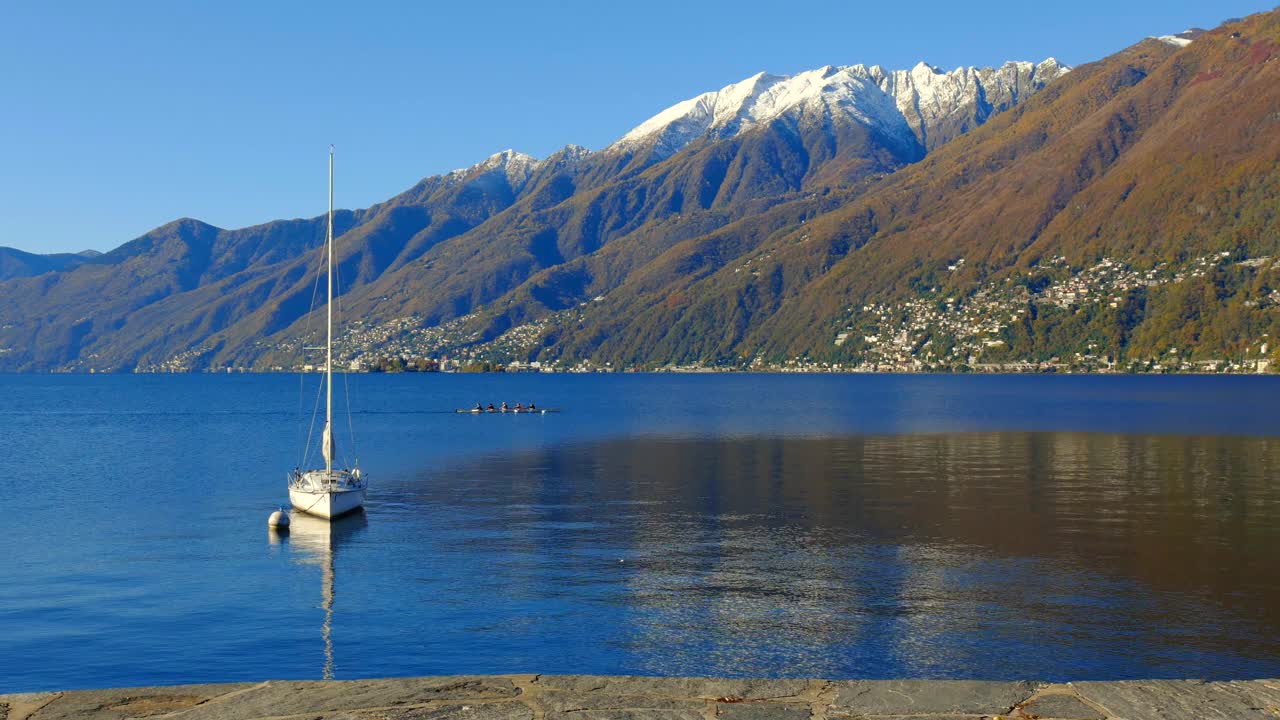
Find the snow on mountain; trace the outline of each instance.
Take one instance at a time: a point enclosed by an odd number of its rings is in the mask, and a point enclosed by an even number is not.
[[[454,170],[444,175],[444,182],[449,185],[465,181],[474,183],[490,181],[502,177],[513,191],[518,192],[526,185],[536,172],[549,164],[561,168],[578,163],[592,153],[587,148],[570,144],[546,158],[541,160],[530,155],[509,149],[494,154],[485,160],[469,167]]]
[[[538,163],[537,169],[548,167],[554,169],[563,169],[578,164],[593,153],[581,145],[569,144]]]
[[[759,73],[740,82],[678,103],[650,118],[602,151],[631,151],[651,144],[655,160],[671,156],[699,137],[727,138],[782,118],[801,124],[855,123],[877,130],[887,141],[927,151],[984,122],[991,113],[1010,108],[1071,69],[1050,58],[1040,63],[1008,62],[998,68],[959,68],[948,72],[921,62],[909,70],[886,71],[879,66],[827,66],[789,76]],[[557,170],[579,163],[594,153],[580,146],[568,145],[543,160],[508,148],[473,166],[455,170],[433,181],[447,186],[462,183],[504,183],[518,194],[540,169]]]
[[[900,70],[886,73],[877,66],[868,70],[883,91],[893,96],[898,108],[917,137],[922,146],[932,149],[951,137],[935,138],[933,131],[957,122],[963,125],[962,131],[971,128],[964,121],[980,124],[993,112],[1014,106],[1069,70],[1051,57],[1038,64],[1022,61],[1010,61],[998,68],[960,68],[947,72],[921,62],[910,70]]]
[[[851,72],[852,68],[836,68],[828,66],[788,77],[761,73],[717,91],[706,93],[677,104],[651,118],[622,137],[610,148],[631,149],[651,140],[655,143],[655,153],[660,157],[670,156],[695,139],[703,136],[730,137],[759,124],[766,123],[793,109],[819,111],[834,107],[840,108],[840,113],[868,124],[892,125],[894,120],[902,121],[890,98],[877,91],[868,76]]]
[[[1176,34],[1156,36],[1152,38],[1178,47],[1184,47],[1190,44],[1193,40],[1206,32],[1203,28],[1193,27]],[[1239,21],[1237,19],[1223,21],[1227,23]]]
[[[1205,28],[1193,27],[1179,33],[1159,36],[1152,36],[1152,39],[1158,40],[1165,43],[1179,47],[1185,47],[1198,37],[1206,32]],[[1224,20],[1224,24],[1239,22],[1239,18]]]
[[[492,155],[484,161],[472,166],[451,171],[446,177],[448,181],[457,182],[469,178],[491,175],[502,175],[513,189],[521,187],[527,182],[540,163],[538,159],[526,154],[508,149]]]
[[[910,70],[885,71],[878,66],[829,66],[786,77],[761,73],[742,81],[676,104],[651,118],[623,136],[610,149],[633,150],[652,141],[656,156],[667,157],[699,137],[726,138],[786,115],[802,120],[822,120],[855,122],[876,128],[894,138],[909,133],[923,146],[931,147],[930,128],[950,122],[958,114],[976,111],[978,124],[993,110],[1011,106],[1069,70],[1051,58],[1039,64],[1010,62],[997,69],[959,68],[949,73],[921,62]]]

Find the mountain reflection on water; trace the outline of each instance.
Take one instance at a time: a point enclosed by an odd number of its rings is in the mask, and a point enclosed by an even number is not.
[[[489,671],[598,671],[742,676],[1071,678],[1276,676],[1280,671],[1280,444],[1276,439],[1057,433],[980,433],[822,438],[632,439],[560,446],[434,470],[386,495],[385,522],[419,522],[434,535],[412,571],[425,586],[421,600],[442,609],[423,652],[489,653]]]

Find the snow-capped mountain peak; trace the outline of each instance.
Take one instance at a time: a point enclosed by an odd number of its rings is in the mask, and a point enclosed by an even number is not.
[[[467,168],[462,168],[452,171],[450,175],[464,176],[477,172],[486,172],[501,169],[509,173],[514,172],[518,174],[531,167],[536,166],[539,161],[531,156],[511,149],[507,149],[493,154],[483,161]]]
[[[574,144],[567,144],[556,154],[561,154],[566,159],[574,161],[584,158],[592,153],[589,149],[583,146]]]
[[[879,66],[826,66],[784,77],[761,72],[744,80],[673,105],[637,126],[608,149],[630,151],[652,143],[654,155],[666,158],[699,137],[726,138],[786,115],[802,120],[847,121],[874,127],[892,137],[910,133],[925,148],[935,145],[930,139],[932,125],[955,123],[959,115],[970,114],[974,125],[982,123],[990,112],[1009,107],[1070,69],[1050,58],[1037,65],[1027,62],[1010,62],[998,68],[959,68],[949,73],[922,61],[909,70],[885,71]]]
[[[785,78],[761,72],[742,81],[725,87],[718,91],[708,92],[677,104],[659,113],[625,135],[616,145],[625,146],[641,142],[652,136],[660,136],[659,140],[673,152],[689,142],[713,129],[748,120],[753,112],[767,112],[768,102],[760,103],[760,96],[771,87]]]
[[[949,72],[923,61],[907,70],[885,70],[877,65],[825,66],[787,76],[759,72],[741,81],[672,105],[639,125],[601,152],[648,151],[650,161],[669,157],[699,138],[725,139],[772,122],[787,122],[793,127],[831,128],[853,124],[874,130],[882,145],[905,158],[917,157],[984,122],[990,114],[1012,107],[1069,70],[1051,57],[1037,64],[1023,61],[1008,62],[998,68],[961,67]],[[538,173],[555,173],[580,163],[595,154],[580,146],[568,145],[543,160],[509,149],[494,154],[480,163],[438,177],[436,187],[463,183],[506,188],[519,194]]]
[[[446,183],[455,183],[467,180],[474,182],[486,177],[503,176],[510,187],[517,191],[525,185],[542,162],[532,156],[511,149],[507,149],[492,155],[485,160],[472,166],[451,171],[445,177]]]

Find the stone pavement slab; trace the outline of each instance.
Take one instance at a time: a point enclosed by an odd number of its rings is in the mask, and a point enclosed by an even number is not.
[[[809,680],[767,679],[683,678],[636,676],[544,676],[538,677],[537,686],[547,689],[620,695],[710,699],[729,698],[749,700],[796,697],[806,692],[810,684]]]
[[[511,679],[503,677],[446,676],[442,677],[344,681],[290,681],[265,683],[213,704],[196,707],[179,715],[184,720],[215,720],[269,717],[418,705],[442,701],[469,701],[509,699],[521,694]]]
[[[35,692],[19,694],[0,695],[0,720],[25,720],[29,717],[38,709],[60,697],[61,693],[55,692]]]
[[[546,720],[701,720],[706,719],[700,710],[680,709],[626,708],[603,710],[594,709],[578,711],[571,714],[550,712],[545,715]]]
[[[809,720],[811,716],[811,708],[809,704],[786,703],[775,703],[743,702],[734,704],[718,703],[716,707],[716,717],[726,720]]]
[[[537,696],[536,703],[544,712],[546,720],[564,720],[568,718],[582,718],[588,720],[624,720],[634,718],[660,717],[675,720],[703,720],[703,711],[707,704],[707,700],[696,698],[674,698],[636,694],[619,695],[603,692],[569,692],[553,690],[544,690]]]
[[[1068,692],[1054,692],[1043,694],[1039,694],[1021,705],[1013,717],[1032,718],[1039,720],[1106,720],[1106,716],[1098,710],[1087,704],[1077,696]]]
[[[37,703],[10,702],[12,711],[25,710],[19,718],[17,712],[11,712],[9,720],[59,720],[88,717],[105,720],[119,720],[157,716],[193,708],[216,698],[255,686],[250,683],[235,684],[209,684],[78,691],[40,694],[44,701]],[[0,701],[7,701],[11,698],[35,698],[40,696],[0,696]]]
[[[911,716],[946,715],[992,716],[1007,714],[1017,705],[1033,696],[1039,684],[1030,682],[893,680],[889,681],[842,681],[833,683],[837,692],[828,709],[828,716]]]
[[[448,704],[419,707],[349,712],[304,716],[309,720],[534,720],[534,711],[527,705],[521,702],[509,701],[500,703],[478,704]]]
[[[1280,720],[1280,680],[1213,682],[1167,680],[1049,684],[1027,682],[926,681],[922,680],[852,681],[516,675],[407,678],[345,681],[286,681],[216,685],[200,685],[0,695],[0,720],[124,720],[128,718],[163,718],[170,720],[546,720],[862,720],[975,720],[979,718],[1009,720]]]
[[[1080,682],[1070,684],[1080,695],[1102,708],[1109,719],[1124,720],[1260,720],[1277,720],[1280,716],[1280,684],[1273,680],[1216,682],[1182,680],[1150,680],[1146,681]]]
[[[565,720],[581,718],[600,720],[639,720],[649,718],[668,720],[701,720],[717,715],[745,720],[770,718],[809,719],[810,708],[807,702],[785,705],[766,701],[797,698],[811,692],[811,682],[807,680],[779,680],[700,678],[669,678],[626,676],[540,676],[532,687],[547,720]]]

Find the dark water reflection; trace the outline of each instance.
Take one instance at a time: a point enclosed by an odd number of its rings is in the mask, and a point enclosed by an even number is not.
[[[646,439],[572,445],[459,467],[423,478],[432,505],[457,515],[442,543],[449,555],[479,558],[487,614],[504,620],[480,633],[526,624],[540,634],[608,647],[611,670],[659,674],[983,677],[1275,676],[1280,670],[1280,506],[1280,443],[1266,439],[1049,433],[1002,433],[830,438]],[[578,606],[557,616],[558,600]]]

